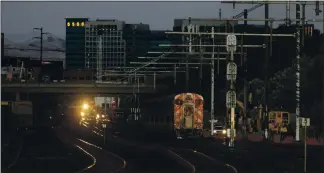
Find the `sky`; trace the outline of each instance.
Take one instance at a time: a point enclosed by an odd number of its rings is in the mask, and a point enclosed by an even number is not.
[[[151,29],[158,30],[172,29],[173,23],[173,19],[178,18],[218,18],[219,9],[222,8],[222,18],[229,18],[243,11],[243,9],[252,7],[254,5],[237,4],[235,10],[231,4],[222,4],[219,2],[108,2],[36,2],[26,2],[22,1],[18,2],[11,1],[1,2],[1,32],[8,34],[24,34],[29,33],[34,34],[33,27],[43,27],[45,31],[57,36],[65,38],[65,17],[86,17],[92,19],[115,19],[123,21],[127,23],[142,23],[149,24]],[[270,17],[275,18],[285,18],[286,14],[285,9],[285,5],[270,5]],[[261,7],[256,10],[249,13],[249,18],[264,18],[264,7]],[[321,16],[315,16],[314,5],[307,5],[306,18],[324,18]],[[295,5],[291,5],[291,17],[295,19]],[[323,31],[323,24],[318,22],[315,27]],[[262,24],[262,22],[257,23]]]

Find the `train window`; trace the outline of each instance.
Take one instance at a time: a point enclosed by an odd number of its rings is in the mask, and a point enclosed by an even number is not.
[[[81,77],[78,79],[83,80],[84,80],[84,77]]]
[[[269,116],[269,119],[272,120],[276,119],[276,112],[271,112]]]
[[[86,76],[86,80],[90,80],[90,76]]]
[[[77,80],[77,77],[72,77],[72,80]]]
[[[285,112],[286,113],[282,113],[282,118],[284,119],[288,119],[289,115],[289,114]]]

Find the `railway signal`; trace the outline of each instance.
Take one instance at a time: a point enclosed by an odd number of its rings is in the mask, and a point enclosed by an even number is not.
[[[226,98],[227,107],[230,108],[231,111],[230,116],[230,140],[229,145],[230,147],[234,147],[235,133],[235,115],[236,99],[235,86],[234,86],[236,79],[237,73],[237,69],[236,65],[234,61],[234,53],[237,49],[237,39],[235,35],[228,35],[226,39],[226,49],[230,54],[230,59],[228,64],[227,65],[227,79],[230,83],[230,87],[228,92]]]
[[[304,32],[305,36],[310,37],[312,37],[313,32],[314,28],[314,24],[306,24],[304,27]]]

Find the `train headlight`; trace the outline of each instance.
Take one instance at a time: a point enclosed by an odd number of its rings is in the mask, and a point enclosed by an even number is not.
[[[102,119],[103,118],[106,116],[102,115]]]
[[[84,105],[83,103],[83,109],[88,109],[89,107],[89,105],[85,103]]]
[[[213,129],[213,133],[216,133],[218,131],[214,130]]]
[[[222,130],[222,134],[226,134],[226,130],[224,130],[226,129]]]
[[[99,114],[97,114],[96,117],[98,120],[100,118]]]

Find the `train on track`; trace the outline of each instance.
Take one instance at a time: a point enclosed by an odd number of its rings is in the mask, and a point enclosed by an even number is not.
[[[134,123],[138,125],[134,127],[141,133],[141,134],[150,138],[158,137],[159,138],[179,138],[177,139],[186,138],[190,138],[201,137],[203,132],[203,121],[204,115],[203,110],[204,100],[202,96],[198,94],[194,93],[181,93],[179,94],[166,96],[162,98],[147,100],[141,103],[141,116],[139,120]]]

